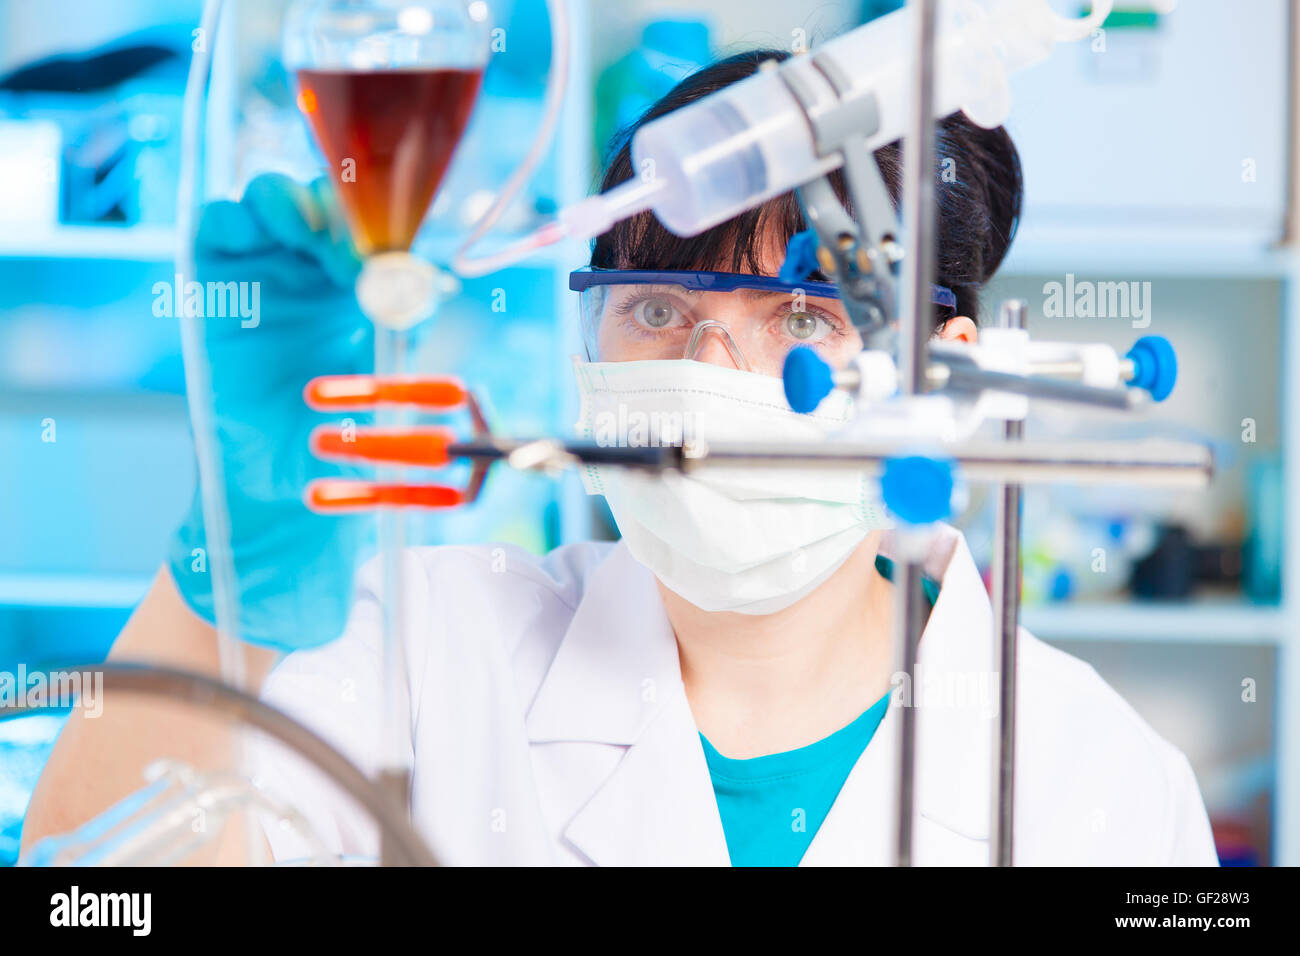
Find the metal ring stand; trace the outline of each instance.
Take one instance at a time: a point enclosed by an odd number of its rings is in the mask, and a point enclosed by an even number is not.
[[[104,689],[184,701],[212,710],[260,730],[294,751],[332,779],[362,807],[379,826],[384,851],[383,866],[438,866],[436,857],[405,816],[399,803],[324,739],[289,716],[250,695],[209,677],[176,669],[129,663],[100,665],[78,669],[103,674]],[[0,718],[23,716],[36,710],[21,702],[0,711]]]

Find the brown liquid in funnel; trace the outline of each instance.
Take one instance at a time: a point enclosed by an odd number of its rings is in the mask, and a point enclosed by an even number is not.
[[[408,249],[443,178],[468,120],[481,83],[482,71],[454,70],[398,70],[363,72],[299,70],[300,103],[327,158],[358,247],[365,254]]]

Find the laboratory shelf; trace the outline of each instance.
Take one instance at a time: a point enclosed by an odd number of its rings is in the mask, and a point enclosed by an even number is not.
[[[152,574],[121,574],[117,575],[84,573],[44,574],[19,572],[15,573],[0,573],[0,607],[63,608],[128,609],[135,607],[144,596],[152,581]]]
[[[0,259],[85,259],[160,262],[170,261],[175,253],[175,230],[165,226],[64,226],[53,227],[7,227],[0,231]]]
[[[1021,227],[999,275],[1061,275],[1067,273],[1150,279],[1166,277],[1283,279],[1295,274],[1298,259],[1294,250],[1270,247],[1254,236],[1199,232],[1193,229],[1174,231],[1154,230],[1125,232],[1097,232],[1086,229],[1035,229],[1029,226]]]
[[[1022,610],[1021,625],[1044,640],[1081,640],[1119,642],[1143,641],[1180,643],[1233,644],[1275,644],[1283,641],[1287,631],[1288,618],[1282,608],[1227,600],[1209,600],[1175,604],[1124,601],[1026,605]]]
[[[159,263],[172,261],[176,252],[175,230],[170,227],[148,226],[106,226],[60,226],[55,228],[9,229],[0,232],[0,260],[52,259],[125,261]],[[465,238],[465,231],[433,227],[417,236],[414,252],[439,263],[447,263]],[[555,246],[535,251],[516,265],[521,268],[553,269],[563,264]],[[475,248],[476,255],[493,252],[523,238],[525,233],[492,236]]]

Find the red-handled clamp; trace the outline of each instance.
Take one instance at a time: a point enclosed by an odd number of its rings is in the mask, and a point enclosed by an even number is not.
[[[303,395],[308,406],[317,411],[367,410],[382,405],[402,405],[425,411],[446,411],[465,407],[471,416],[476,440],[487,439],[491,433],[476,398],[458,379],[447,377],[380,377],[355,375],[318,377],[307,384]],[[310,448],[315,457],[333,461],[433,468],[449,465],[454,457],[448,450],[458,442],[454,430],[439,426],[388,427],[384,426],[320,426],[311,433]],[[313,511],[332,513],[387,507],[449,508],[474,502],[483,487],[490,461],[475,459],[466,488],[427,484],[391,484],[339,478],[316,479],[309,484],[304,498]]]

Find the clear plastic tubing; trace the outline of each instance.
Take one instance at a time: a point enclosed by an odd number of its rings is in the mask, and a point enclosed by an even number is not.
[[[796,56],[644,125],[633,137],[631,148],[636,178],[564,210],[559,216],[568,236],[587,238],[600,234],[621,219],[649,208],[675,235],[691,236],[842,166],[838,150],[819,157],[804,109],[783,76],[797,72],[796,83],[829,108],[839,97],[814,60],[828,57],[857,90],[873,93],[880,123],[866,143],[873,150],[901,138],[905,130],[910,94],[908,65],[910,8],[905,7],[824,43],[809,55]],[[962,110],[976,124],[991,128],[1004,122],[1010,109],[1009,74],[1047,59],[1056,43],[1083,39],[1099,26],[1110,12],[1112,0],[1096,0],[1088,17],[1073,19],[1058,15],[1045,0],[945,0],[940,4],[935,47],[936,78],[935,117]]]

